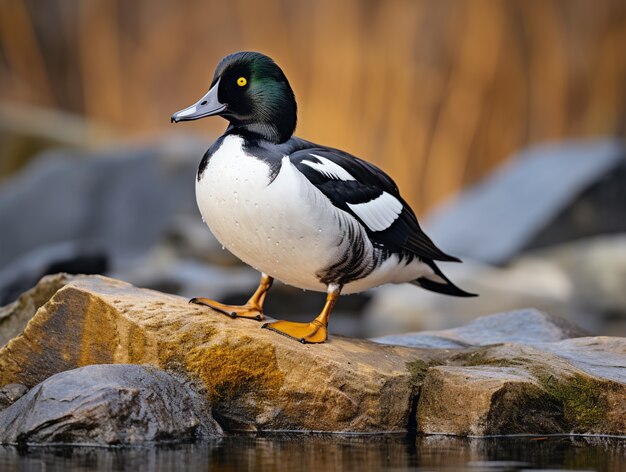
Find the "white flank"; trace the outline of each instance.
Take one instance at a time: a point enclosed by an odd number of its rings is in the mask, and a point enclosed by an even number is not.
[[[347,203],[348,207],[373,231],[382,231],[388,228],[399,216],[403,208],[402,203],[389,193],[384,192],[378,197],[365,203],[355,204]]]
[[[320,160],[322,162],[315,162],[303,160],[302,163],[314,169],[329,178],[345,181],[354,181],[355,179],[352,175],[343,168],[330,160],[321,156],[310,153],[310,155]]]

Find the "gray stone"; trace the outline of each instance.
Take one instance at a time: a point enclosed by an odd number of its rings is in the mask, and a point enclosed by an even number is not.
[[[23,171],[4,183],[0,188],[0,225],[3,229],[0,262],[3,266],[13,261],[20,255],[42,245],[68,241],[88,243],[102,247],[119,258],[145,250],[161,238],[175,211],[195,211],[193,180],[201,152],[199,146],[192,154],[171,144],[162,143],[158,148],[113,149],[90,155],[68,151],[50,151],[43,154]]]
[[[518,259],[517,265],[543,261],[552,265],[566,275],[572,288],[571,293],[571,304],[579,308],[575,311],[584,315],[575,320],[578,324],[590,323],[589,315],[593,313],[593,318],[601,330],[603,323],[615,324],[622,322],[622,333],[626,333],[626,234],[614,234],[585,239],[544,249],[531,251]],[[616,333],[612,326],[607,332]]]
[[[436,331],[426,331],[379,337],[372,340],[381,343],[416,347],[453,348],[473,346],[480,346],[505,342],[528,343],[550,342],[587,335],[584,331],[565,320],[546,314],[534,309],[526,309],[480,317],[462,327]]]
[[[435,211],[427,220],[425,226],[428,234],[443,250],[460,257],[489,263],[502,264],[530,247],[557,243],[578,238],[610,232],[626,231],[625,207],[626,151],[620,142],[612,140],[590,140],[534,147],[511,159],[480,183],[468,189]],[[597,183],[598,189],[575,214],[567,214],[585,191]],[[620,175],[608,183],[606,177],[614,171]]]
[[[443,296],[408,284],[386,285],[373,290],[373,299],[364,311],[363,323],[367,328],[370,337],[404,332],[442,330],[465,324],[480,316],[492,313],[498,313],[533,307],[545,312],[564,318],[572,315],[571,296],[572,287],[567,274],[545,260],[534,260],[532,264],[515,265],[505,268],[490,267],[468,262],[461,264],[446,264],[444,270],[449,277],[466,290],[480,294],[472,299]]]
[[[24,395],[28,390],[27,386],[20,384],[16,384],[8,384],[0,389],[0,410],[4,409],[12,404]]]
[[[208,402],[185,384],[168,374],[154,367],[118,364],[114,365],[93,365],[56,374],[35,387],[0,414],[0,444],[96,444],[101,445],[132,444],[168,440],[186,440],[222,434],[221,429],[212,418]]]
[[[94,247],[89,244],[68,241],[43,245],[23,254],[13,263],[6,265],[0,272],[0,304],[6,304],[12,302],[25,290],[36,284],[43,276],[62,272],[74,274],[95,274],[106,273],[109,267],[109,257],[102,248]]]
[[[177,226],[175,220],[184,214],[201,220],[196,208],[193,183],[197,166],[209,143],[191,139],[186,141],[168,140],[146,148],[128,147],[89,153],[73,150],[46,151],[20,172],[0,184],[0,227],[2,231],[0,250],[0,304],[8,302],[48,273],[66,270],[82,261],[73,273],[103,273],[110,266],[113,270],[126,267],[132,260],[166,238],[169,229]]]
[[[578,369],[592,375],[608,380],[626,384],[626,338],[602,336],[567,339],[558,342],[548,343],[528,343],[536,348],[559,357]]]

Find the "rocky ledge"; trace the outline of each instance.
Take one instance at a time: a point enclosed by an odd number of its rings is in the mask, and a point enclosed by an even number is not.
[[[12,304],[0,309],[0,334],[7,342],[0,350],[0,406],[10,404],[0,415],[0,442],[68,442],[113,444],[220,434],[225,431],[267,431],[400,432],[414,429],[419,432],[463,435],[577,433],[626,435],[626,338],[589,337],[575,327],[532,309],[484,317],[459,329],[382,338],[377,342],[333,336],[324,345],[304,345],[261,328],[257,321],[229,318],[203,307],[188,304],[186,299],[136,287],[120,281],[97,276],[72,276],[50,275]],[[53,433],[39,434],[44,426]],[[133,364],[124,366],[104,366],[100,364]],[[85,424],[97,422],[99,430]],[[30,392],[16,400],[28,388]]]

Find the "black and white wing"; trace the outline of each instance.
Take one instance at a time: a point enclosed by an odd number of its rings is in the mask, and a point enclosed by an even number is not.
[[[424,259],[461,262],[456,258],[446,254],[438,248],[421,229],[414,213],[401,197],[394,181],[381,170],[375,166],[340,150],[322,147],[311,147],[296,151],[289,155],[289,159],[296,168],[338,208],[351,214],[363,225],[372,243],[398,253],[410,253]]]

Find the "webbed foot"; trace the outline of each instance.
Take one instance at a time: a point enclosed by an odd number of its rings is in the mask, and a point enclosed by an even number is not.
[[[263,306],[265,299],[267,293],[271,287],[273,282],[273,278],[263,273],[258,287],[255,292],[245,304],[240,306],[234,305],[228,305],[206,298],[199,297],[190,299],[189,303],[206,306],[232,318],[245,318],[260,321],[264,319],[263,310]]]
[[[199,298],[193,298],[188,302],[191,303],[206,306],[212,309],[232,318],[241,318],[254,319],[261,322],[264,318],[262,308],[249,303],[240,306],[223,304],[207,298],[197,297]]]
[[[278,321],[264,324],[261,328],[266,328],[296,340],[302,343],[322,343],[326,341],[327,337],[327,327],[315,319],[313,322],[307,323],[284,321]]]
[[[328,284],[327,296],[325,304],[321,312],[312,322],[308,323],[285,321],[278,321],[264,324],[261,328],[266,328],[303,343],[324,343],[327,339],[327,327],[331,311],[341,291],[342,286],[337,284]]]

